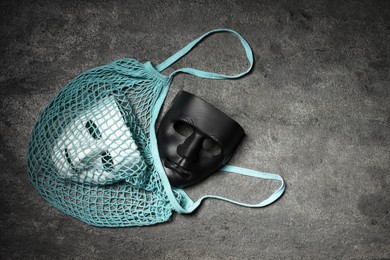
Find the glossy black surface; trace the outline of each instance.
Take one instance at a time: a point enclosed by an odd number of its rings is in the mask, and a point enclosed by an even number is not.
[[[159,151],[161,160],[165,168],[166,173],[171,183],[175,187],[186,187],[194,184],[206,178],[226,163],[245,134],[243,128],[234,120],[200,98],[194,95],[184,91],[180,91],[175,98],[170,108],[162,120],[157,133]]]

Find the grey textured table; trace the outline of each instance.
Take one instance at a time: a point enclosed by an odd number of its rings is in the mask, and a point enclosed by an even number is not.
[[[0,5],[0,52],[0,148],[0,258],[16,258],[188,259],[390,259],[390,1],[169,1],[39,1],[3,1]],[[237,120],[245,128],[247,135],[231,160],[232,164],[282,175],[288,184],[285,195],[273,205],[262,209],[250,209],[212,200],[207,201],[192,215],[175,214],[169,222],[150,227],[116,228],[97,228],[89,226],[58,211],[41,198],[27,179],[25,161],[28,138],[40,112],[60,88],[82,71],[126,56],[157,64],[205,32],[215,28],[232,28],[241,33],[253,48],[256,64],[251,74],[239,80],[229,81],[204,80],[181,74],[173,81],[165,109],[179,89],[183,89],[202,97]],[[214,35],[172,67],[189,66],[222,73],[237,73],[247,66],[240,42],[229,35]],[[271,182],[259,181],[220,172],[189,191],[195,199],[205,193],[219,194],[251,201],[264,197],[276,186]]]

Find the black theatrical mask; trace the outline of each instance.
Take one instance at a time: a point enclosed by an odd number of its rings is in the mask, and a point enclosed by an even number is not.
[[[181,90],[174,99],[170,108],[162,120],[159,127],[157,134],[158,147],[161,160],[171,185],[175,187],[186,187],[194,184],[208,177],[226,163],[232,155],[235,149],[245,134],[243,128],[234,120],[200,98]]]

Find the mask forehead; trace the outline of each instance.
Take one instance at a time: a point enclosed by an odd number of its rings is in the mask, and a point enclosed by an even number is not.
[[[237,122],[216,108],[200,98],[193,95],[187,92],[180,91],[173,102],[171,120],[182,120],[192,125],[203,134],[211,137],[223,146],[229,147],[232,142],[232,140],[241,139],[244,134],[244,130]]]

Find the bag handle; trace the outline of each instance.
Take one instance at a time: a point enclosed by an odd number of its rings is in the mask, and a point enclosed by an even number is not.
[[[151,150],[156,169],[159,174],[167,196],[174,210],[179,213],[191,213],[206,199],[217,199],[247,207],[264,207],[272,203],[282,196],[285,190],[285,183],[283,179],[280,175],[262,172],[229,165],[224,166],[220,170],[268,180],[275,180],[280,182],[280,185],[278,189],[266,199],[254,204],[245,203],[219,196],[211,195],[206,195],[202,197],[194,202],[185,192],[183,189],[172,189],[167,176],[166,175],[159,156],[157,140],[154,126],[163,103],[167,94],[169,87],[169,83],[162,90],[158,99],[157,100],[152,112],[152,123],[150,128]],[[184,68],[176,70],[170,75],[170,79],[178,73],[187,73],[199,77],[213,79],[232,79],[241,77],[248,73],[253,68],[253,54],[249,45],[243,37],[235,31],[228,29],[215,29],[203,35],[189,44],[156,67],[156,71],[160,72],[164,70],[189,52],[201,41],[205,38],[214,33],[225,32],[230,33],[239,38],[244,47],[247,58],[250,64],[249,68],[244,72],[234,75],[228,75],[213,73],[191,68]],[[180,200],[179,202],[177,195],[180,194]]]
[[[182,49],[167,59],[162,63],[156,66],[156,71],[161,72],[180,59],[193,49],[193,48],[205,38],[212,34],[224,32],[232,34],[238,38],[243,46],[245,50],[246,56],[250,64],[249,68],[245,71],[241,73],[235,75],[231,75],[219,74],[211,72],[204,71],[192,68],[182,68],[177,70],[173,72],[170,76],[171,77],[179,73],[185,73],[193,75],[198,77],[212,79],[232,79],[241,77],[248,73],[252,69],[254,60],[252,51],[247,41],[238,33],[232,30],[228,29],[216,29],[206,33],[193,41],[186,46]]]
[[[262,172],[239,167],[230,165],[226,165],[219,170],[223,170],[221,171],[236,173],[257,178],[271,180],[275,180],[280,182],[279,188],[266,199],[254,204],[249,203],[245,203],[231,199],[226,198],[221,196],[211,195],[206,195],[202,197],[194,202],[182,189],[178,190],[184,198],[184,202],[182,202],[182,206],[176,207],[175,206],[175,210],[180,213],[191,213],[201,204],[203,200],[208,199],[216,199],[226,201],[237,205],[246,207],[257,208],[264,207],[271,204],[281,197],[285,190],[285,183],[283,179],[280,175],[269,173]]]

